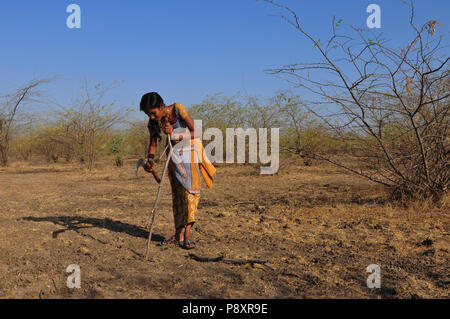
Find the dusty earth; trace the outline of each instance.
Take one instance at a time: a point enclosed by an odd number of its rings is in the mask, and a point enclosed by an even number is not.
[[[5,298],[325,298],[448,298],[450,285],[448,201],[442,208],[397,208],[386,200],[387,195],[377,186],[329,166],[323,165],[306,166],[294,163],[282,169],[278,176],[259,176],[253,167],[246,166],[219,167],[214,188],[203,190],[199,206],[198,221],[192,234],[198,246],[190,252],[174,246],[159,248],[156,242],[174,233],[169,184],[165,185],[152,240],[150,262],[144,258],[148,233],[145,227],[155,197],[157,186],[151,176],[142,172],[140,179],[134,176],[133,160],[129,160],[122,169],[106,165],[91,172],[85,171],[74,165],[61,164],[41,165],[15,164],[0,170],[0,297]],[[199,262],[187,257],[189,252],[202,256],[241,259],[260,259],[268,262],[273,269],[257,264],[234,265],[222,262]],[[366,284],[367,277],[366,268],[371,264],[378,264],[381,270],[381,289],[369,289]],[[66,267],[77,263],[81,269],[81,289],[68,289]]]

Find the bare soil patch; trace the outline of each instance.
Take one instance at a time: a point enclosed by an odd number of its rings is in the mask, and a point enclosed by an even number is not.
[[[447,298],[450,286],[448,205],[438,209],[404,209],[391,206],[383,190],[372,184],[329,166],[292,165],[275,176],[258,176],[247,166],[218,167],[214,189],[203,189],[199,206],[198,223],[194,226],[193,237],[198,246],[190,252],[174,246],[161,248],[156,246],[158,241],[173,234],[170,187],[166,182],[154,230],[150,262],[144,259],[148,233],[145,227],[156,193],[157,185],[149,173],[142,178],[135,178],[134,163],[130,159],[123,168],[105,167],[88,173],[73,165],[13,166],[0,170],[0,298],[90,298],[372,298]],[[229,259],[255,259],[267,261],[274,270],[259,264],[233,264],[221,262],[200,262],[188,257],[188,253],[209,257],[223,256]],[[366,269],[371,263],[381,266],[382,288],[373,290],[366,287]],[[82,289],[68,289],[66,267],[77,263],[81,268]]]

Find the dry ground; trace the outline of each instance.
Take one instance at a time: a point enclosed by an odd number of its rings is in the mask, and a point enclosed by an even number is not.
[[[131,160],[121,169],[110,166],[89,173],[74,166],[58,164],[35,166],[16,164],[0,171],[0,298],[95,298],[344,298],[448,298],[450,285],[449,268],[449,224],[448,205],[438,209],[402,209],[391,206],[380,188],[327,165],[307,166],[292,164],[277,176],[258,176],[253,168],[247,166],[219,167],[214,188],[202,191],[197,223],[193,235],[198,247],[192,251],[201,256],[268,260],[274,270],[258,265],[234,265],[223,263],[203,263],[187,258],[188,252],[174,246],[162,248],[156,246],[157,241],[173,232],[170,190],[166,183],[154,231],[150,262],[144,259],[147,234],[145,226],[158,187],[149,174],[137,179],[132,168],[134,164]],[[81,268],[81,289],[68,289],[66,267],[77,263]],[[368,289],[366,267],[377,263],[381,269],[381,289]]]

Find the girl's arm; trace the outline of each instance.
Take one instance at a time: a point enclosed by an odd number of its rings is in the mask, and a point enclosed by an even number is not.
[[[157,138],[153,138],[151,134],[150,135],[150,143],[149,145],[147,159],[151,158],[153,159],[155,155],[157,147]]]

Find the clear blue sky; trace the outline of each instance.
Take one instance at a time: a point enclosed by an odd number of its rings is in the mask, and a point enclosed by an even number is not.
[[[124,81],[110,96],[123,105],[137,106],[141,95],[149,91],[158,91],[168,103],[176,101],[189,106],[199,102],[208,95],[220,93],[231,96],[240,91],[253,95],[268,96],[288,87],[285,79],[264,73],[265,69],[292,63],[310,61],[316,53],[311,44],[278,17],[270,16],[281,11],[266,3],[252,0],[82,0],[0,1],[0,95],[35,77],[62,76],[48,87],[47,91],[63,103],[79,90],[84,76],[94,82],[102,81],[108,83],[114,80]],[[295,0],[279,1],[297,12],[305,28],[324,40],[330,34],[331,19],[333,15],[344,18],[344,23],[364,27],[367,19],[366,7],[372,3],[380,4],[382,11],[382,33],[402,45],[407,38],[409,10],[398,0],[319,0],[311,1]],[[442,29],[448,33],[450,0],[416,0],[416,21],[435,19],[442,22]],[[72,3],[80,5],[82,12],[82,28],[78,30],[66,28],[66,7]]]

